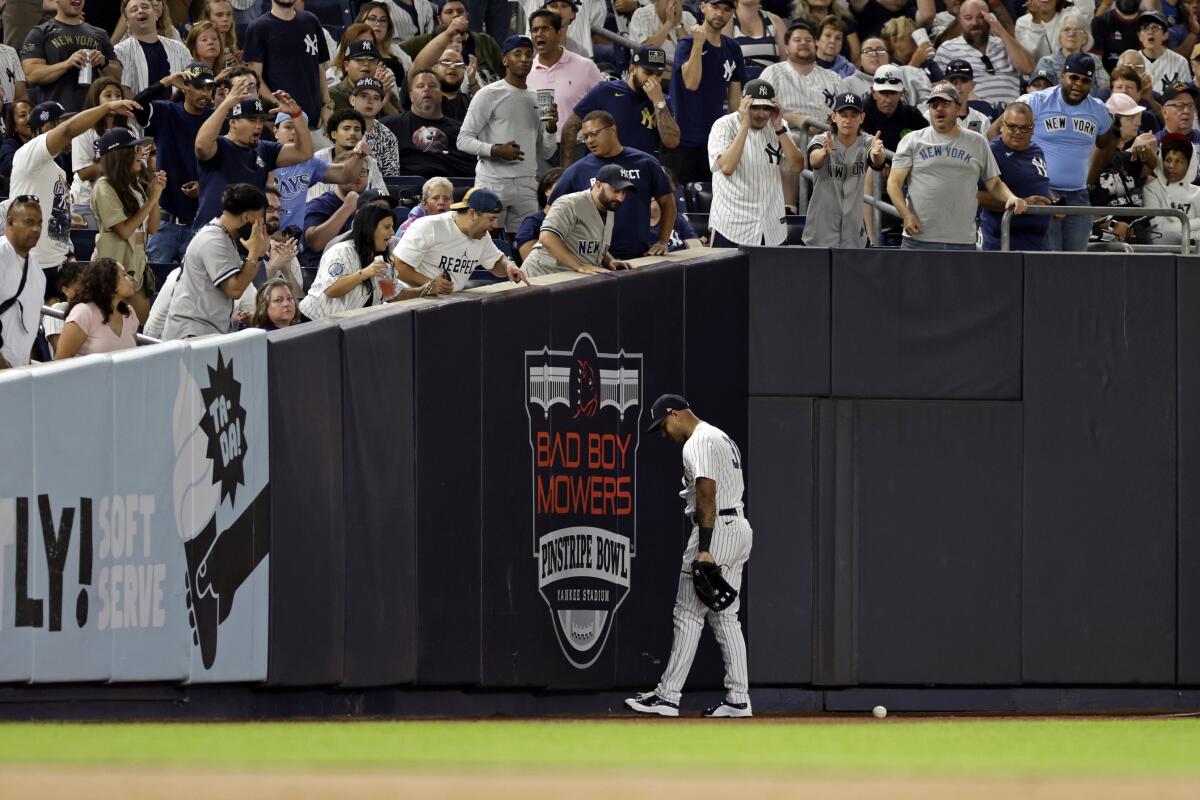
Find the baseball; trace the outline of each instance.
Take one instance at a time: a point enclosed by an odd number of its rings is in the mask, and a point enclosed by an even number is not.
[[[879,719],[882,719],[886,717],[888,712],[885,706],[878,705],[873,708],[872,712],[874,716]]]

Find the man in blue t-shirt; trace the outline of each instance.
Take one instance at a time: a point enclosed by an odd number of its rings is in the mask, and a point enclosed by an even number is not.
[[[339,158],[335,164],[315,157],[295,165],[276,168],[275,176],[280,202],[280,229],[293,225],[301,227],[305,219],[307,194],[310,187],[320,183],[341,184],[355,181],[361,169],[368,167],[370,150],[365,140],[359,141],[345,158]],[[275,121],[275,140],[282,145],[296,142],[298,128],[307,126],[307,119],[294,119],[286,113],[277,113]]]
[[[581,134],[591,154],[568,167],[558,182],[550,199],[551,203],[561,195],[590,189],[600,168],[608,164],[616,164],[621,167],[622,176],[634,184],[635,192],[627,196],[616,212],[610,252],[614,258],[622,260],[650,255],[664,255],[670,250],[668,243],[677,212],[674,191],[658,160],[645,152],[622,146],[613,116],[599,109],[588,114],[582,122]],[[662,223],[657,239],[652,238],[650,224],[650,202],[652,198],[659,202]]]
[[[746,81],[744,60],[738,42],[720,33],[734,14],[735,0],[712,0],[699,6],[705,22],[692,28],[692,37],[681,40],[677,45],[670,87],[671,109],[681,131],[680,146],[664,153],[664,160],[681,182],[712,181],[708,158],[707,139],[714,122],[725,113],[726,103],[730,109],[737,109],[741,101],[742,85]],[[693,47],[698,41],[700,49]]]
[[[1046,205],[1050,203],[1050,184],[1045,156],[1037,144],[1032,143],[1034,124],[1033,112],[1027,104],[1018,101],[1008,105],[1000,121],[1000,136],[990,142],[990,146],[999,167],[1001,179],[1016,196],[1024,198],[1028,205]],[[1010,251],[1044,251],[1050,249],[1048,231],[1051,218],[1046,216],[1026,214],[1012,217]],[[984,250],[1000,250],[1000,223],[1005,210],[1004,205],[981,187],[978,193]]]
[[[158,229],[147,241],[146,254],[149,261],[163,263],[181,262],[192,235],[198,205],[199,175],[194,145],[202,125],[212,112],[215,81],[210,66],[201,62],[192,62],[182,72],[173,74],[153,83],[134,98],[141,107],[133,113],[146,135],[155,138],[158,167],[171,177],[160,199],[161,215]],[[170,100],[172,87],[180,92],[182,102]]]
[[[1035,121],[1033,141],[1045,154],[1051,191],[1065,206],[1089,206],[1090,201],[1087,185],[1087,174],[1093,147],[1105,147],[1111,135],[1112,118],[1104,103],[1090,95],[1095,67],[1095,60],[1086,52],[1067,56],[1062,72],[1060,85],[1021,97],[1032,109]],[[1051,221],[1049,232],[1051,249],[1061,251],[1082,251],[1086,248],[1092,225],[1091,217],[1084,215],[1074,215]]]
[[[261,101],[255,97],[253,85],[243,77],[236,79],[234,86],[201,127],[197,135],[194,148],[199,167],[199,208],[193,224],[196,230],[221,214],[221,196],[227,184],[246,183],[265,190],[268,173],[277,167],[286,167],[305,161],[313,156],[312,142],[307,126],[296,126],[296,141],[285,145],[260,140],[266,114]],[[272,94],[278,104],[278,110],[295,119],[303,118],[301,108],[287,92],[277,91]],[[222,124],[228,118],[229,129],[227,135],[219,136]]]
[[[302,268],[317,269],[323,252],[333,239],[349,230],[360,205],[359,201],[368,188],[369,172],[366,162],[360,164],[359,171],[351,179],[312,199],[304,208],[300,253],[298,258]],[[338,156],[340,164],[352,158],[354,154],[343,154]]]
[[[669,109],[669,98],[662,93],[661,78],[666,62],[665,51],[657,47],[643,46],[635,50],[627,79],[623,81],[607,81],[597,84],[578,101],[564,127],[560,147],[561,163],[567,167],[574,159],[577,134],[582,124],[582,119],[595,110],[606,110],[616,121],[618,134],[628,146],[649,153],[659,152],[660,141],[664,151],[677,147],[680,140],[679,127]]]
[[[260,77],[261,97],[268,98],[278,89],[294,97],[306,115],[311,129],[321,129],[332,110],[325,74],[326,65],[330,58],[323,29],[317,17],[309,12],[294,9],[295,0],[272,0],[271,11],[253,20],[247,28],[243,58]]]

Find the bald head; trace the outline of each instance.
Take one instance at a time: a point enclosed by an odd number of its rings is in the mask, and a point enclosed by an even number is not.
[[[963,37],[965,41],[975,47],[981,47],[986,46],[990,30],[990,26],[987,20],[989,12],[987,3],[982,0],[966,0],[960,8],[959,13],[960,24],[963,30]]]

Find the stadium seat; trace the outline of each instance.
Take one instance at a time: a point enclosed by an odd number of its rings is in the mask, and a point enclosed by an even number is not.
[[[712,184],[708,182],[698,182],[688,184],[685,189],[686,209],[689,214],[694,212],[707,214],[710,210],[712,199]]]
[[[802,236],[806,218],[802,215],[787,215],[785,219],[787,226],[787,237],[785,243],[787,245],[803,245]]]
[[[493,236],[493,241],[498,250],[510,259],[514,258],[513,248],[506,236],[500,237]]]
[[[692,213],[688,212],[686,217],[691,224],[696,233],[698,238],[707,245],[710,233],[709,224],[708,226],[709,215],[705,213]]]
[[[391,195],[402,205],[414,206],[420,201],[421,191],[426,179],[421,176],[409,175],[385,177],[384,181]]]
[[[72,244],[72,250],[77,261],[90,261],[93,253],[95,241],[98,231],[94,229],[80,229],[72,228],[70,232],[70,236]]]
[[[455,202],[460,201],[469,189],[473,188],[476,180],[472,177],[454,177],[449,179],[453,186],[453,198]]]

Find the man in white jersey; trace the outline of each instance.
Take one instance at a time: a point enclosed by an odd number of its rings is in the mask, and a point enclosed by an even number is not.
[[[789,169],[798,173],[803,169],[804,157],[793,141],[771,84],[761,78],[746,83],[739,111],[718,118],[709,134],[708,154],[713,177],[713,197],[710,212],[710,226],[714,247],[735,247],[739,245],[780,245],[786,239],[786,230],[780,165],[785,162]]]
[[[691,567],[693,560],[716,563],[722,566],[722,576],[734,590],[740,592],[743,568],[748,559],[752,544],[752,530],[743,508],[744,485],[740,452],[732,439],[721,430],[697,418],[684,397],[666,393],[652,405],[650,432],[656,431],[683,447],[684,487],[679,496],[685,501],[685,515],[693,525],[683,556],[683,567],[674,608],[674,637],[669,662],[656,689],[625,700],[626,706],[639,713],[678,717],[681,692],[689,672],[705,621],[711,625],[724,657],[726,699],[702,713],[707,717],[751,717],[752,711],[749,697],[745,642],[737,614],[741,595],[720,612],[709,609],[694,591]]]
[[[481,266],[499,277],[506,277],[515,283],[528,282],[523,272],[500,252],[489,234],[495,226],[504,207],[497,194],[490,189],[477,187],[469,191],[460,202],[453,204],[450,212],[422,217],[411,224],[393,254],[397,277],[410,287],[425,289],[423,295],[446,295],[464,289],[474,269]]]

